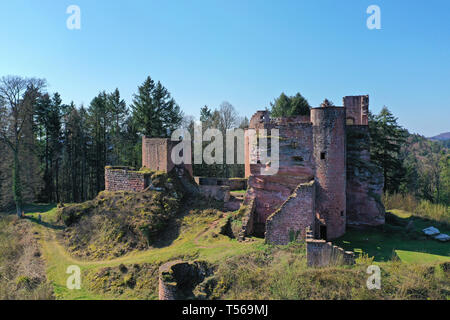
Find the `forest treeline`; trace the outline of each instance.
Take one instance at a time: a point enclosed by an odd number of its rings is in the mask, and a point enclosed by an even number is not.
[[[179,105],[164,86],[149,77],[138,87],[131,104],[127,105],[117,89],[112,92],[101,91],[87,106],[76,106],[72,103],[63,103],[60,94],[47,92],[45,79],[30,79],[17,76],[0,77],[0,210],[9,210],[16,207],[18,214],[25,203],[38,202],[50,203],[61,202],[68,203],[85,201],[93,198],[104,189],[104,166],[109,165],[122,165],[141,168],[141,137],[170,137],[174,129],[182,127],[192,132],[196,119],[183,113]],[[383,168],[385,179],[385,191],[391,193],[407,193],[437,203],[450,204],[450,159],[448,150],[443,143],[430,141],[419,135],[411,135],[397,124],[397,120],[386,107],[379,114],[370,116],[371,142],[372,159]],[[227,101],[214,108],[205,106],[200,109],[200,120],[204,129],[216,128],[225,133],[227,129],[248,127],[248,119],[240,116],[234,107]],[[273,114],[280,116],[289,116],[309,113],[310,105],[300,93],[290,97],[283,93],[270,104]],[[194,174],[201,176],[235,177],[244,176],[244,166],[240,164],[232,165],[219,164],[209,165],[194,165]]]
[[[179,106],[166,88],[149,77],[138,87],[131,104],[127,106],[118,89],[109,93],[102,91],[85,107],[63,102],[59,93],[48,93],[45,79],[30,79],[17,76],[5,76],[0,79],[0,210],[10,210],[15,206],[19,214],[24,203],[39,202],[61,202],[68,203],[85,201],[93,198],[104,189],[104,166],[109,165],[122,165],[141,168],[141,138],[143,134],[149,137],[168,137],[178,127],[193,128],[194,118],[183,114]],[[211,126],[225,130],[239,126],[245,126],[248,120],[240,117],[233,106],[225,101],[216,110],[205,106],[202,110],[204,128]],[[217,175],[227,171],[227,175],[243,174],[243,167],[231,171],[219,165],[215,171]],[[196,174],[207,173],[204,165],[196,167]]]

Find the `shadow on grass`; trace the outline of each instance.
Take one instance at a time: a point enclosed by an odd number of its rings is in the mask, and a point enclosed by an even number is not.
[[[56,205],[54,204],[28,204],[24,205],[23,210],[26,213],[44,213],[49,211],[56,207]],[[16,214],[16,209],[14,208],[8,208],[10,209],[4,211],[3,214],[10,215]]]
[[[450,257],[450,247],[449,243],[445,243],[426,237],[421,230],[430,226],[435,226],[443,233],[449,233],[448,227],[443,224],[413,216],[404,218],[399,217],[393,214],[387,213],[386,218],[386,225],[377,227],[368,227],[363,229],[349,228],[344,236],[334,241],[335,244],[340,246],[347,250],[366,254],[370,257],[374,257],[374,261],[389,261],[396,257],[395,250],[400,250],[432,254],[442,256]]]
[[[25,219],[27,219],[31,221],[47,228],[49,228],[55,230],[62,230],[65,228],[64,226],[50,223],[40,220],[37,218],[30,216],[26,216]]]
[[[64,226],[59,225],[51,223],[50,223],[39,218],[42,214],[46,213],[54,209],[57,206],[54,204],[30,204],[23,207],[26,215],[25,218],[31,221],[47,228],[49,228],[55,230],[63,230]],[[33,216],[29,215],[33,213]]]

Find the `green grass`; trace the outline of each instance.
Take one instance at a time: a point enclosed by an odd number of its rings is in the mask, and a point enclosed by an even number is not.
[[[363,229],[348,229],[345,235],[333,242],[347,250],[367,254],[377,262],[388,261],[397,258],[409,263],[426,263],[434,261],[450,261],[450,245],[426,237],[421,234],[421,230],[430,226],[436,226],[443,233],[450,233],[450,231],[445,224],[438,223],[422,218],[413,216],[411,213],[403,210],[390,210],[398,219],[399,225],[386,225],[382,227],[378,227]],[[406,226],[411,220],[414,225],[413,232],[406,232]]]
[[[197,214],[189,214],[179,217],[180,230],[175,239],[164,245],[144,251],[139,251],[111,260],[86,261],[72,257],[57,239],[61,227],[57,219],[57,208],[53,205],[36,205],[29,208],[27,215],[35,223],[34,228],[39,234],[42,250],[42,255],[46,262],[48,279],[53,283],[56,299],[78,300],[85,299],[142,299],[133,289],[121,295],[96,291],[91,288],[91,282],[83,284],[83,279],[107,267],[116,268],[123,264],[127,265],[148,263],[157,266],[164,262],[176,259],[191,260],[198,259],[219,265],[218,276],[217,298],[242,299],[268,299],[272,298],[285,299],[354,299],[404,298],[409,291],[413,293],[421,286],[427,286],[421,272],[427,265],[450,260],[449,244],[427,239],[412,239],[411,236],[418,233],[405,233],[405,227],[392,225],[364,230],[348,230],[345,236],[333,242],[349,250],[367,254],[380,264],[389,277],[389,286],[381,293],[368,293],[362,288],[367,277],[364,266],[317,269],[306,268],[306,260],[303,245],[276,247],[264,244],[264,239],[251,238],[249,242],[239,242],[219,233],[220,224],[228,217],[218,211],[210,210],[201,211]],[[406,211],[392,210],[401,225],[413,220],[415,232],[431,225],[438,226],[444,233],[449,231],[444,227],[428,220],[415,217]],[[78,265],[82,271],[82,290],[69,290],[66,286],[67,275],[66,270],[69,265]],[[37,216],[42,216],[42,221],[38,223]],[[434,292],[431,297],[440,297]],[[158,281],[156,276],[150,280]],[[440,283],[432,285],[439,287]],[[157,297],[153,294],[146,296]]]
[[[136,252],[111,260],[89,261],[77,259],[69,255],[57,239],[60,227],[57,218],[57,210],[55,206],[47,206],[48,211],[43,213],[43,207],[35,206],[36,211],[28,212],[27,216],[35,223],[35,230],[42,235],[41,241],[43,256],[46,262],[48,279],[53,283],[56,298],[66,300],[95,299],[117,299],[117,297],[93,292],[83,282],[80,290],[69,290],[66,286],[67,276],[66,271],[70,265],[78,265],[84,275],[93,270],[99,270],[106,267],[116,267],[122,264],[130,264],[149,263],[158,265],[165,262],[176,259],[185,259],[190,260],[199,259],[214,263],[220,262],[234,255],[245,254],[261,250],[264,246],[263,239],[253,239],[249,242],[239,242],[226,236],[219,234],[217,228],[210,228],[214,221],[226,219],[226,216],[216,215],[205,216],[201,215],[188,215],[182,218],[182,229],[178,237],[170,245],[141,252]],[[40,213],[42,220],[39,224],[37,218]]]
[[[450,257],[447,256],[437,255],[425,253],[409,251],[399,250],[395,251],[397,255],[401,260],[402,261],[408,263],[436,263],[450,261]]]

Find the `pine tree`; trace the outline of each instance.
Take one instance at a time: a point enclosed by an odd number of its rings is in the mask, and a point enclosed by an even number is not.
[[[112,165],[118,165],[124,163],[124,155],[123,150],[125,146],[123,142],[123,132],[124,126],[128,113],[128,111],[125,100],[121,99],[119,90],[117,88],[114,92],[110,93],[107,97],[107,105],[109,116],[111,117],[110,122],[110,134],[109,132],[110,147],[113,151],[110,158],[108,159],[108,163]]]
[[[138,93],[134,95],[132,106],[133,121],[137,128],[138,132],[149,137],[169,137],[172,131],[176,129],[180,125],[182,118],[182,114],[179,107],[166,88],[159,82],[155,85],[155,83],[149,76],[142,85],[138,89]]]
[[[271,117],[286,117],[302,115],[310,115],[310,107],[308,102],[299,92],[294,96],[288,96],[283,92],[279,97],[275,99],[273,103],[271,103]]]
[[[370,122],[369,124],[371,140],[371,159],[383,169],[384,179],[384,191],[393,192],[398,192],[401,183],[405,173],[400,156],[400,152],[401,144],[404,143],[406,137],[406,133],[404,129],[398,125],[397,120],[389,110],[385,106],[378,115],[374,115],[370,114]]]

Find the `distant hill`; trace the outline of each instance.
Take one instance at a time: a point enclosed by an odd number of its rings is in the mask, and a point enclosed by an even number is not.
[[[428,138],[429,140],[438,141],[443,141],[450,140],[450,132],[445,132],[447,133],[443,133],[433,137]]]

